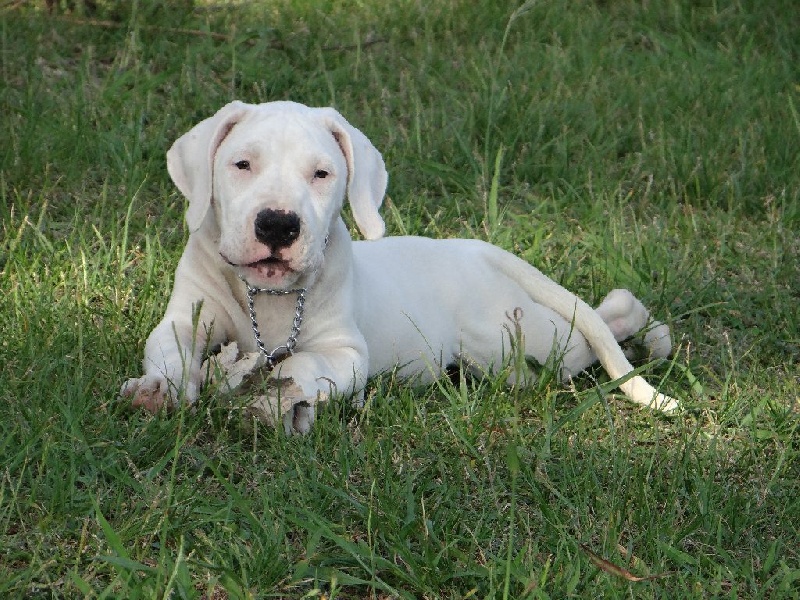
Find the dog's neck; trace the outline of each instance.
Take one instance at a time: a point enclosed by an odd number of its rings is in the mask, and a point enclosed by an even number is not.
[[[301,328],[304,312],[306,289],[302,288],[289,290],[273,290],[261,288],[255,288],[244,280],[247,293],[248,310],[256,346],[265,359],[267,368],[272,370],[276,364],[286,356],[293,354]],[[255,296],[261,293],[279,296],[297,294],[297,298],[295,306],[295,312],[289,335],[286,342],[268,351],[262,340],[254,304]]]
[[[247,306],[255,343],[266,362],[266,367],[271,370],[279,362],[287,356],[293,354],[301,328],[304,316],[307,287],[300,287],[288,289],[280,289],[260,288],[251,285],[246,279],[242,278],[246,291]],[[296,299],[294,315],[286,342],[268,351],[262,340],[255,307],[255,297],[261,294],[268,296],[284,296],[296,294]],[[330,239],[330,234],[327,234],[324,241],[323,253],[326,252]]]

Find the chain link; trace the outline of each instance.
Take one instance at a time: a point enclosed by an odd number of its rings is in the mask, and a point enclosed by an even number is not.
[[[248,307],[255,341],[259,350],[266,360],[266,366],[270,371],[285,355],[292,355],[297,344],[297,339],[300,333],[303,319],[305,299],[307,288],[298,288],[286,290],[278,290],[251,286],[247,280],[241,277],[246,287]],[[293,294],[297,294],[294,317],[289,336],[285,344],[279,346],[268,352],[261,338],[254,305],[254,297],[260,293],[276,296],[283,296]],[[323,249],[327,248],[329,241],[329,235],[325,235]]]
[[[306,288],[299,288],[287,290],[277,290],[265,288],[258,288],[250,285],[247,281],[243,279],[246,286],[248,306],[255,342],[259,350],[265,358],[267,367],[271,371],[283,356],[293,354],[302,325],[306,292]],[[261,293],[276,296],[283,296],[297,293],[297,299],[295,307],[295,313],[289,337],[285,343],[276,347],[270,351],[267,351],[260,334],[254,304],[254,296]]]

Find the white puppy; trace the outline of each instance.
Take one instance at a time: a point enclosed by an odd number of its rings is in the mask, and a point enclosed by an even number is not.
[[[168,173],[189,202],[186,219],[191,234],[176,271],[173,291],[164,317],[146,342],[143,377],[126,381],[121,394],[151,411],[166,403],[195,402],[203,382],[202,361],[209,348],[234,340],[243,351],[257,351],[256,330],[265,350],[289,345],[290,355],[275,367],[271,394],[258,400],[260,413],[283,418],[285,429],[306,432],[314,420],[314,405],[334,392],[359,397],[368,376],[397,368],[401,375],[430,381],[449,365],[461,364],[483,372],[500,366],[514,343],[523,342],[525,353],[541,363],[558,356],[563,379],[576,374],[598,359],[612,378],[623,378],[633,369],[617,343],[648,326],[649,313],[628,290],[615,290],[595,310],[524,261],[488,243],[463,239],[437,240],[413,237],[383,237],[384,224],[378,212],[388,181],[382,158],[367,138],[331,108],[312,108],[287,101],[254,105],[232,102],[179,138],[167,153]],[[632,401],[668,412],[678,407],[677,401],[657,392],[642,377],[632,376],[619,385]],[[660,324],[643,338],[653,355],[666,356],[670,350],[669,329]],[[356,223],[367,241],[353,242],[339,213],[347,197]],[[248,295],[247,285],[274,291],[307,290],[299,302],[296,293]]]

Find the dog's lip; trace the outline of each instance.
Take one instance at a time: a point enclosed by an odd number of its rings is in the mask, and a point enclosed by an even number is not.
[[[221,258],[228,264],[234,267],[249,269],[257,269],[260,267],[267,267],[271,266],[276,267],[280,267],[288,271],[293,271],[289,261],[275,256],[270,256],[250,262],[235,262],[222,253],[220,253]]]

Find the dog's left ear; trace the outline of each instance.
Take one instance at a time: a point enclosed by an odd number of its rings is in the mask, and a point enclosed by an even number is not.
[[[353,216],[359,229],[364,237],[369,240],[381,238],[385,231],[385,224],[378,211],[386,191],[388,176],[381,154],[363,133],[351,125],[333,108],[320,108],[321,112],[344,154],[348,170],[348,182],[347,193]]]
[[[211,117],[199,123],[175,142],[167,153],[167,163],[168,171],[174,183],[189,202],[185,217],[189,230],[193,233],[201,227],[211,202],[213,165],[214,157],[219,146],[237,122],[242,119],[251,107],[244,103],[235,101],[226,105]]]

